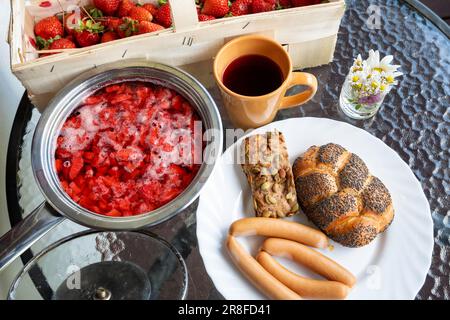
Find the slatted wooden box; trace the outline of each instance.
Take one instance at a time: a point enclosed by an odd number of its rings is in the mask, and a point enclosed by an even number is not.
[[[154,33],[135,36],[85,48],[74,49],[70,51],[39,58],[31,42],[34,37],[33,27],[36,20],[62,10],[59,4],[66,10],[71,4],[89,4],[91,0],[51,0],[52,4],[59,3],[49,8],[42,8],[37,4],[43,0],[11,0],[12,10],[8,40],[11,51],[11,69],[27,90],[31,100],[39,109],[43,109],[54,94],[77,75],[102,64],[133,58],[145,59],[180,67],[191,73],[208,87],[214,85],[212,78],[212,59],[223,44],[235,37],[246,34],[257,33],[269,36],[282,43],[292,58],[295,68],[313,67],[329,63],[333,57],[339,27],[345,8],[345,0],[331,0],[327,3],[310,6],[215,20],[204,22],[198,22],[194,0],[171,0],[173,28]],[[141,2],[155,2],[152,0],[142,0]]]

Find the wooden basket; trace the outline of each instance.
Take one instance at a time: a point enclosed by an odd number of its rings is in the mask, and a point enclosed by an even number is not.
[[[339,27],[345,8],[345,0],[332,0],[328,3],[236,17],[226,18],[203,22],[198,22],[194,0],[170,0],[174,27],[163,31],[126,38],[85,48],[74,49],[70,51],[39,58],[32,44],[34,37],[33,27],[36,20],[49,15],[48,8],[38,8],[35,0],[11,0],[11,17],[8,41],[10,45],[12,71],[25,87],[31,100],[42,111],[53,95],[67,83],[81,73],[106,63],[115,62],[122,59],[139,58],[180,67],[194,75],[207,87],[213,86],[212,69],[212,59],[224,43],[237,36],[245,34],[258,33],[272,37],[281,43],[290,54],[295,68],[313,67],[329,63],[333,57]],[[64,9],[75,2],[86,4],[91,0],[66,0],[58,2],[63,4]],[[140,2],[155,2],[150,0]]]

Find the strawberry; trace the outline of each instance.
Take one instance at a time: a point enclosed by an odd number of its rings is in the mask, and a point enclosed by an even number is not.
[[[104,30],[103,24],[102,26],[100,22],[94,22],[89,19],[85,21],[80,21],[79,26],[75,30],[74,36],[77,42],[80,47],[85,47],[89,46],[94,45],[100,42],[100,37],[99,33]]]
[[[213,16],[217,18],[219,18],[225,16],[229,11],[229,9],[228,0],[205,0],[202,11],[200,11],[204,14]]]
[[[142,34],[166,29],[162,26],[148,21],[141,21],[137,27],[138,31],[138,34]]]
[[[120,1],[121,0],[94,0],[93,2],[96,8],[97,8],[102,11],[105,15],[114,15],[114,14],[118,9]]]
[[[276,0],[253,0],[252,5],[252,11],[253,13],[266,12],[275,10],[276,4]]]
[[[153,17],[151,13],[145,9],[144,8],[135,6],[129,10],[128,15],[131,19],[139,21],[152,21]]]
[[[135,6],[134,2],[130,0],[122,0],[119,5],[117,13],[117,16],[121,18],[128,16],[128,12]]]
[[[101,43],[103,43],[116,40],[117,38],[118,40],[118,35],[113,31],[108,31],[104,33],[103,34],[101,38]]]
[[[122,19],[117,17],[107,16],[109,17],[104,17],[101,21],[101,23],[104,27],[107,30],[117,32],[117,30],[119,26],[122,22]]]
[[[122,18],[122,23],[118,26],[117,33],[119,37],[119,38],[123,38],[128,37],[134,35],[137,31],[137,26],[138,22],[134,20],[127,17]]]
[[[69,176],[70,180],[72,180],[76,178],[79,173],[82,169],[84,165],[84,161],[82,157],[78,155],[72,159],[72,162],[70,167]]]
[[[58,36],[62,37],[64,32],[62,24],[56,16],[50,16],[39,21],[35,24],[34,31],[36,36],[41,38],[45,40],[48,40],[57,36]]]
[[[82,18],[80,15],[75,12],[73,12],[65,17],[64,24],[65,31],[67,35],[72,35],[76,27],[79,26],[79,22]]]
[[[280,7],[285,8],[290,8],[292,5],[291,0],[279,0],[278,2]]]
[[[294,7],[298,7],[312,5],[317,4],[321,2],[320,0],[291,0],[292,6]]]
[[[211,16],[204,14],[198,14],[198,19],[201,23],[201,21],[207,21],[214,20],[217,19],[213,16]]]
[[[158,23],[166,28],[168,28],[172,26],[172,21],[170,5],[169,3],[165,3],[159,8],[155,18]]]
[[[153,15],[151,16],[155,16],[158,10],[158,7],[150,3],[145,3],[147,4],[143,4],[142,7],[143,8],[150,12]]]
[[[250,11],[252,3],[252,0],[236,0],[236,1],[232,3],[230,10],[231,14],[234,16],[238,16],[245,15],[251,13]]]
[[[56,40],[55,40],[50,44],[49,48],[50,50],[57,49],[69,49],[76,48],[76,46],[74,42],[66,38],[61,38]]]
[[[76,41],[80,47],[85,47],[94,45],[99,43],[100,39],[100,37],[98,33],[93,33],[89,31],[85,30],[83,31],[79,31],[75,33],[75,37]]]

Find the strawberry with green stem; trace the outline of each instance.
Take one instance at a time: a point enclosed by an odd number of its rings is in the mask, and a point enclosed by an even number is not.
[[[166,28],[168,28],[172,26],[171,8],[169,3],[165,0],[159,0],[160,7],[155,17],[156,21],[160,24]]]
[[[58,36],[54,38],[51,38],[53,39],[47,41],[47,43],[43,49],[55,50],[64,49],[71,49],[76,48],[76,47],[75,43],[71,40],[67,38],[61,38]],[[58,53],[56,52],[54,53],[45,53],[40,55],[40,57],[48,56],[50,55]]]
[[[129,17],[125,17],[122,19],[122,23],[118,26],[117,31],[119,38],[123,38],[131,36],[137,33],[138,31],[138,21],[129,18]]]
[[[43,19],[37,22],[34,27],[34,30],[36,38],[36,44],[39,49],[47,49],[48,47],[53,41],[63,37],[64,31],[63,25],[56,16],[52,16]]]
[[[50,16],[39,21],[35,24],[34,29],[35,35],[45,40],[48,40],[57,36],[58,36],[62,37],[64,32],[62,24],[59,19],[55,16]]]
[[[100,19],[99,20],[104,27],[105,29],[105,31],[112,31],[117,32],[117,30],[120,24],[122,24],[122,19],[117,17],[109,16],[108,16]]]
[[[73,35],[74,31],[78,26],[79,25],[79,21],[82,20],[81,13],[75,12],[73,12],[65,16],[64,23],[64,28],[67,35]]]
[[[100,43],[100,33],[104,31],[104,26],[99,22],[95,22],[90,19],[85,19],[87,20],[80,21],[78,26],[75,30],[74,36],[76,41],[80,47],[85,47],[94,45]]]

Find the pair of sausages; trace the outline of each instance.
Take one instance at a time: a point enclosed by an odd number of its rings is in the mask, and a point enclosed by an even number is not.
[[[226,243],[232,259],[236,265],[256,287],[272,299],[293,300],[302,298],[339,299],[345,298],[356,281],[355,277],[346,269],[327,257],[305,245],[317,248],[328,248],[328,240],[326,235],[317,230],[297,223],[268,218],[246,218],[236,221],[231,225]],[[300,276],[290,271],[277,262],[272,256],[288,257],[321,275],[329,280],[314,280]],[[248,236],[257,235],[269,237],[265,240],[259,253],[255,259],[245,251],[235,238],[237,236]]]

